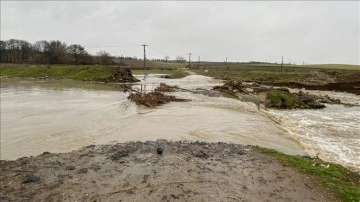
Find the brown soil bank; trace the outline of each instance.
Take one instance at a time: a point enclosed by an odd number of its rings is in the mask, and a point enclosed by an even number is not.
[[[311,177],[302,174],[291,168],[283,166],[271,157],[262,154],[250,146],[220,143],[198,143],[157,141],[155,142],[131,142],[125,144],[90,146],[69,153],[59,154],[45,153],[35,157],[19,159],[15,161],[2,161],[0,166],[1,178],[0,201],[6,201],[336,201],[327,191],[320,189]],[[160,146],[163,150],[162,155],[157,154],[156,150]]]
[[[279,87],[283,86],[291,88],[304,88],[308,90],[318,90],[331,91],[335,91],[351,93],[358,95],[360,95],[360,81],[356,81],[354,82],[344,82],[330,83],[323,85],[310,85],[293,82],[282,82],[278,83],[274,82],[263,82],[262,84],[274,86],[279,86]]]

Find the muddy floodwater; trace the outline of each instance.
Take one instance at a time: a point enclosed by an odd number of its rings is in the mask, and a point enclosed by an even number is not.
[[[204,95],[187,92],[177,92],[176,96],[193,100],[191,102],[179,103],[172,103],[153,109],[137,106],[126,98],[128,94],[122,92],[114,86],[98,85],[91,83],[85,83],[83,88],[80,82],[68,81],[45,81],[31,80],[23,81],[7,79],[3,79],[1,83],[1,159],[15,159],[19,157],[39,154],[45,151],[54,152],[64,152],[73,150],[89,144],[102,144],[131,141],[141,141],[161,139],[176,140],[197,140],[213,142],[219,141],[258,145],[276,149],[293,154],[303,153],[303,149],[295,142],[288,138],[280,128],[268,118],[257,113],[255,105],[221,97],[209,97]],[[172,84],[176,84],[184,88],[211,88],[211,85],[218,85],[220,82],[206,77],[194,75],[180,80],[170,80],[160,79],[158,75],[147,76],[143,82],[147,89],[153,88],[161,81],[168,81]]]
[[[326,130],[327,126],[323,127],[320,118],[312,119],[318,111],[263,111],[259,112],[255,104],[251,103],[244,103],[233,99],[222,97],[211,97],[190,92],[180,92],[170,93],[180,98],[191,99],[190,102],[171,103],[155,108],[138,107],[127,99],[128,93],[123,93],[118,85],[110,85],[87,82],[80,82],[65,80],[33,80],[1,79],[1,159],[14,159],[24,156],[37,155],[45,151],[54,152],[66,152],[77,149],[90,144],[108,144],[121,142],[155,140],[160,139],[217,142],[257,145],[278,150],[290,154],[312,154],[317,153],[331,160],[352,168],[359,166],[359,136],[356,131],[358,127],[354,124],[358,118],[359,108],[329,107],[328,111],[355,113],[353,117],[348,117],[351,124],[343,128],[347,133],[341,137],[335,131],[330,140],[321,141],[326,135],[326,131],[317,136],[317,132]],[[163,79],[158,75],[137,75],[141,82],[134,88],[152,90],[162,81],[188,90],[203,89],[210,89],[214,86],[221,84],[221,81],[198,75],[193,75],[180,79]],[[305,125],[314,121],[319,122],[320,127]],[[333,122],[344,121],[334,119]]]

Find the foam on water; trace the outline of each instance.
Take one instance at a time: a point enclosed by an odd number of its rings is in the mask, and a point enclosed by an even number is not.
[[[337,163],[352,169],[357,172],[360,172],[360,106],[348,107],[341,105],[326,105],[326,109],[316,110],[269,110],[266,112],[270,117],[281,125],[291,136],[299,141],[305,148],[308,153],[313,157],[317,156],[322,159],[331,162]],[[346,95],[348,101],[357,102],[358,96],[349,94]],[[326,92],[329,96],[334,97],[331,92]],[[355,99],[348,99],[352,97]]]

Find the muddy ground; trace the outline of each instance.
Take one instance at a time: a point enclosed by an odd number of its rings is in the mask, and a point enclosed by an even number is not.
[[[321,85],[312,85],[304,84],[293,82],[282,82],[278,83],[274,82],[263,82],[262,84],[266,85],[282,87],[297,88],[303,88],[307,90],[315,90],[332,91],[343,92],[352,93],[358,95],[360,95],[360,81],[357,81],[353,82],[345,82],[329,83]]]
[[[45,153],[35,157],[18,159],[14,161],[1,161],[0,169],[1,177],[0,201],[337,201],[326,191],[318,187],[314,179],[291,168],[283,166],[271,157],[261,154],[254,147],[232,144],[219,143],[179,142],[168,142],[164,140],[153,142],[132,142],[124,144],[108,145],[91,145],[76,151],[60,154]],[[162,155],[157,154],[156,150],[159,146],[164,150]]]

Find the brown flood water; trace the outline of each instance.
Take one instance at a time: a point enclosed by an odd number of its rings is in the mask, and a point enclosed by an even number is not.
[[[121,92],[117,85],[110,85],[62,80],[56,81],[1,79],[1,159],[14,159],[24,156],[37,155],[45,151],[54,152],[66,152],[77,149],[90,144],[105,144],[132,141],[141,141],[162,139],[216,142],[223,142],[256,145],[275,149],[290,154],[305,154],[304,150],[270,119],[258,112],[256,106],[251,103],[243,103],[239,101],[222,97],[209,97],[204,95],[187,92],[178,92],[173,94],[181,98],[191,99],[191,102],[179,103],[172,103],[153,109],[139,107],[127,100],[127,94]],[[221,81],[198,75],[192,75],[182,79],[170,80],[160,79],[158,75],[151,75],[146,77],[139,76],[143,84],[150,89],[163,82],[189,89],[203,88],[208,89],[214,85],[218,85]]]

